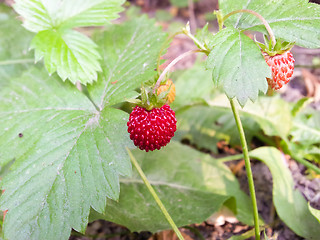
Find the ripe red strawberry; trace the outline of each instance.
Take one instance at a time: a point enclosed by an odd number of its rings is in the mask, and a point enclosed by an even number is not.
[[[268,78],[267,78],[269,86],[273,89],[277,90],[281,88],[282,88],[283,85],[287,84],[290,80],[292,76],[294,68],[294,63],[295,61],[291,52],[287,51],[282,54],[278,54],[273,56],[270,56],[266,53],[264,53],[264,57],[267,63],[270,67],[272,71],[272,79]]]
[[[155,150],[167,145],[170,141],[174,134],[176,130],[176,122],[175,113],[168,105],[164,105],[160,108],[154,108],[149,111],[144,108],[137,106],[134,108],[130,115],[129,120],[127,123],[128,129],[128,133],[130,133],[130,139],[133,140],[134,144],[142,150],[145,150],[146,152]]]

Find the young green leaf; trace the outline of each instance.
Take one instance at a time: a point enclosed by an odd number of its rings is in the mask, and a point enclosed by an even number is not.
[[[99,60],[101,58],[97,50],[97,46],[86,36],[70,29],[70,28],[85,26],[92,26],[103,25],[118,17],[118,13],[122,10],[121,4],[123,4],[124,0],[93,0],[89,1],[85,0],[63,0],[58,2],[47,0],[17,0],[14,6],[15,10],[23,17],[24,21],[23,25],[30,31],[38,33],[32,41],[31,48],[35,48],[35,57],[37,61],[44,57],[44,61],[48,71],[51,74],[56,71],[63,80],[69,79],[73,83],[78,81],[85,85],[97,80],[97,72],[101,70]]]
[[[212,43],[213,49],[210,53],[207,60],[207,68],[213,71],[212,77],[215,85],[218,86],[222,86],[224,91],[229,98],[236,98],[243,107],[249,98],[252,102],[256,100],[260,91],[264,93],[267,91],[268,85],[265,77],[271,77],[271,72],[263,57],[259,48],[253,41],[242,32],[230,27],[231,28],[226,28],[216,34],[213,38]]]
[[[307,202],[301,193],[294,188],[294,182],[291,173],[284,163],[283,156],[276,148],[266,147],[262,147],[250,152],[250,157],[263,161],[269,168],[273,178],[273,201],[278,215],[286,224],[290,228],[297,234],[307,239],[317,239],[320,235],[320,231],[319,224],[312,214],[309,211]]]
[[[58,2],[49,0],[16,0],[14,8],[24,19],[24,27],[30,31],[35,32],[39,32],[45,30],[63,28],[71,28],[85,26],[96,26],[103,25],[118,17],[118,13],[123,10],[121,6],[124,2],[124,0],[89,0],[91,1],[83,0],[63,0]]]
[[[97,50],[97,46],[91,39],[76,31],[70,30],[59,31],[55,30],[45,30],[38,33],[33,39],[30,47],[35,50],[35,58],[37,62],[44,57],[44,62],[49,74],[51,74],[57,71],[58,74],[64,82],[67,78],[74,84],[78,81],[84,84],[91,83],[95,80],[97,80],[97,71],[101,71],[99,60],[101,58]]]
[[[270,25],[276,37],[291,42],[295,42],[295,44],[303,47],[314,48],[320,48],[320,5],[303,0],[279,0],[275,1],[269,0],[240,0],[236,1],[232,0],[219,0],[219,5],[224,14],[227,14],[232,11],[242,9],[249,9],[257,12],[265,18]],[[239,13],[227,19],[226,25],[232,25],[236,28],[247,30],[259,31],[267,34],[266,28],[264,26],[261,21],[251,14],[245,13]]]
[[[217,161],[209,156],[177,142],[171,142],[164,151],[156,151],[147,153],[140,151],[134,151],[133,153],[140,164],[147,177],[177,225],[182,226],[193,223],[198,223],[203,221],[219,210],[222,205],[228,200],[234,202],[236,207],[232,209],[239,220],[252,225],[252,212],[251,205],[247,204],[249,200],[248,196],[240,190],[238,181],[232,173],[224,163]],[[138,173],[134,169],[132,177],[120,179],[121,185],[121,194],[118,202],[108,200],[106,210],[104,215],[93,213],[89,220],[100,219],[105,219],[126,226],[132,231],[141,231],[145,230],[153,232],[170,228],[168,223],[145,186]]]

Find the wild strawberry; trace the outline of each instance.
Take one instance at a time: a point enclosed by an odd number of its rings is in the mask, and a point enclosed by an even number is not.
[[[127,123],[128,129],[128,133],[130,133],[130,139],[133,140],[134,144],[142,150],[145,150],[146,152],[155,150],[167,145],[170,141],[174,134],[176,130],[176,122],[175,113],[168,105],[164,105],[159,108],[154,108],[149,111],[142,107],[136,106],[131,113],[129,119]]]
[[[175,91],[175,86],[171,79],[168,79],[164,85],[160,85],[158,89],[157,90],[157,95],[161,95],[159,94],[166,91],[168,91],[166,98],[167,100],[167,104],[169,104],[173,102],[175,98],[176,90]]]
[[[273,56],[269,56],[268,53],[264,52],[263,54],[266,62],[270,67],[272,71],[272,79],[268,78],[267,79],[268,83],[271,88],[276,90],[281,89],[283,85],[287,84],[290,80],[293,74],[294,67],[294,63],[295,61],[291,52],[287,51],[281,54],[277,54]]]

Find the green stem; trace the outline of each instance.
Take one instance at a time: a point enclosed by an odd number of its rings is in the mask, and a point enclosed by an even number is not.
[[[232,110],[236,123],[239,132],[242,149],[245,162],[246,171],[248,180],[249,187],[251,199],[253,207],[253,213],[255,229],[255,234],[256,240],[260,240],[260,239],[259,219],[255,191],[252,173],[247,144],[244,131],[242,125],[238,110],[235,106],[235,104],[234,99],[230,99],[230,102]]]
[[[237,155],[232,155],[216,159],[217,161],[222,162],[226,162],[230,161],[239,160],[243,158],[243,154],[235,154]]]
[[[208,49],[206,49],[204,45],[200,43],[196,37],[191,34],[191,32],[187,31],[182,32],[191,39],[192,39],[195,44],[203,51],[207,53],[209,52]]]
[[[176,225],[168,212],[158,196],[149,182],[146,177],[140,166],[131,152],[127,147],[127,151],[131,159],[131,160],[138,172],[146,186],[158,205],[164,215],[174,231],[180,240],[184,240],[184,239],[181,233]]]
[[[308,161],[302,158],[295,155],[292,155],[292,158],[298,162],[302,164],[306,167],[312,170],[318,174],[320,174],[320,170],[319,168]]]
[[[239,9],[241,10],[236,10],[229,13],[223,18],[222,23],[222,25],[225,20],[232,15],[239,13],[249,13],[259,18],[266,28],[268,32],[272,42],[272,45],[275,46],[276,42],[275,36],[270,26],[267,21],[263,18],[263,16],[256,12],[248,9]],[[220,26],[220,23],[219,24]]]
[[[29,59],[16,59],[12,60],[0,61],[0,65],[8,65],[17,64],[30,63],[34,63],[35,61],[35,59],[31,58],[27,58]]]
[[[169,70],[177,63],[184,58],[194,53],[200,52],[204,52],[201,50],[192,50],[187,52],[186,52],[180,55],[171,62],[164,70],[159,77],[154,87],[153,92],[155,94],[157,90],[161,83],[161,82]]]
[[[157,69],[159,76],[160,74],[160,64],[162,53],[167,47],[167,46],[170,42],[171,41],[172,41],[174,37],[180,34],[184,34],[183,33],[182,31],[178,32],[177,32],[168,37],[167,39],[160,50],[157,61]]]

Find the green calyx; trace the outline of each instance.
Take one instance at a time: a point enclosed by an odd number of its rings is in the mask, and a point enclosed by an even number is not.
[[[154,108],[159,108],[163,106],[167,101],[167,96],[170,90],[161,92],[158,96],[157,91],[153,93],[155,83],[150,81],[145,83],[141,86],[141,88],[140,99],[128,99],[125,101],[132,103],[136,104],[136,105],[144,108],[149,111],[150,111]],[[161,82],[161,85],[165,84],[166,80],[165,80]]]
[[[262,51],[267,53],[270,56],[274,56],[278,54],[282,54],[287,51],[291,50],[291,49],[294,45],[294,43],[283,41],[279,39],[276,40],[276,44],[273,46],[271,38],[270,41],[265,34],[264,36],[264,42],[266,43],[262,43],[258,42],[255,38],[255,41]]]

